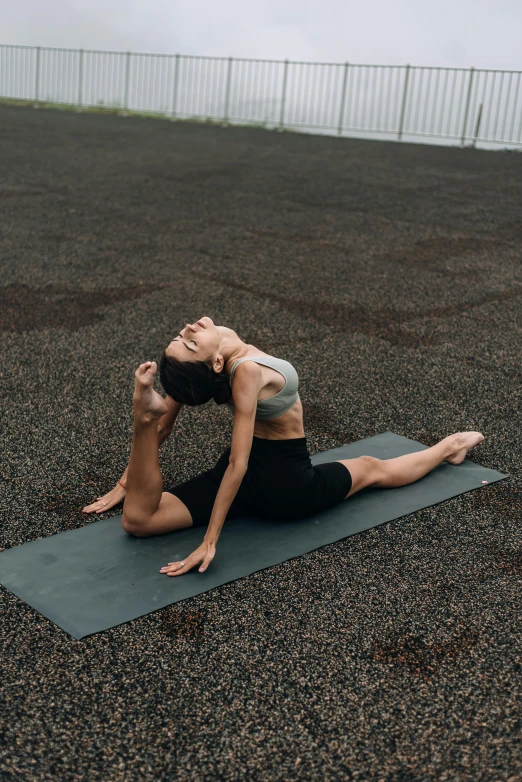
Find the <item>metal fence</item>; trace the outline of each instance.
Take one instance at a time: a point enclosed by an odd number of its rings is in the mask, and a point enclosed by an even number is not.
[[[262,124],[270,128],[320,129],[332,133],[389,134],[400,140],[407,136],[466,141],[522,146],[522,116],[521,71],[511,71],[415,66],[364,65],[348,63],[318,63],[176,55],[167,55],[0,45],[0,98],[34,101],[35,108],[41,103],[70,105],[78,108],[99,107],[118,109],[125,115],[129,112],[164,114],[175,119],[210,119],[223,124],[244,123]]]

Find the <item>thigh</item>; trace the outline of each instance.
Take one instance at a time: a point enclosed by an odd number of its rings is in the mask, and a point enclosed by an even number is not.
[[[149,517],[140,524],[130,523],[126,518],[124,512],[122,516],[122,525],[126,532],[136,537],[148,537],[163,534],[193,526],[193,520],[188,508],[179,498],[168,492],[163,492],[157,510]]]
[[[187,506],[180,498],[165,490],[162,495],[158,508],[150,518],[149,524],[157,530],[156,534],[160,534],[178,529],[187,528],[193,526],[193,521],[192,516]]]
[[[166,487],[163,497],[166,494],[173,497],[176,502],[181,504],[186,508],[192,523],[195,526],[202,526],[209,521],[219,484],[217,486],[209,474],[212,471],[207,471],[190,480],[184,482],[175,486]]]
[[[165,492],[171,495],[185,507],[190,518],[193,526],[205,526],[209,523],[216,497],[224,474],[228,466],[230,449],[228,449],[219,459],[216,465],[211,469],[179,485],[167,487]],[[236,496],[227,514],[227,519],[240,515],[244,510],[242,500]]]
[[[346,496],[345,499],[362,490],[378,484],[380,473],[380,467],[381,461],[375,457],[367,456],[363,456],[353,459],[337,460],[347,468],[351,475],[352,479],[352,484],[350,490]]]

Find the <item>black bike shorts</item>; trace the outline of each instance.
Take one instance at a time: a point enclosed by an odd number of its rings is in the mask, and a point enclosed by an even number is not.
[[[247,469],[237,494],[227,514],[227,519],[248,515],[273,520],[300,519],[317,513],[341,502],[350,491],[352,480],[349,470],[340,462],[331,462],[314,466],[311,461],[307,446],[306,437],[281,440],[270,440],[254,436]],[[214,467],[194,478],[178,485],[165,488],[166,492],[174,494],[186,505],[192,517],[194,526],[208,525],[216,496],[224,474],[229,464],[230,446],[221,456]]]

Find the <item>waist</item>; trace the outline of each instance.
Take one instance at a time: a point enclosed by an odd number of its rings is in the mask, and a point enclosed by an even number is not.
[[[261,439],[275,439],[283,440],[300,438],[304,437],[305,433],[303,425],[303,419],[302,404],[299,398],[298,400],[290,410],[277,418],[269,420],[261,420],[256,418],[254,425],[253,435]]]
[[[282,439],[262,438],[254,435],[252,443],[252,451],[257,453],[260,452],[273,452],[278,451],[293,452],[308,452],[306,437],[295,437]]]

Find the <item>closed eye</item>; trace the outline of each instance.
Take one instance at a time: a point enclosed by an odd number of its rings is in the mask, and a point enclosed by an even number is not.
[[[179,338],[182,338],[182,336],[180,333],[177,338],[176,336],[174,339],[175,340]],[[194,343],[197,347],[197,345],[196,341],[192,339],[193,340],[189,340],[189,341]]]
[[[182,339],[181,335],[177,335],[179,336],[173,338],[173,341],[181,340]],[[193,342],[196,347],[197,347],[197,344],[195,340],[189,340],[189,342]]]

